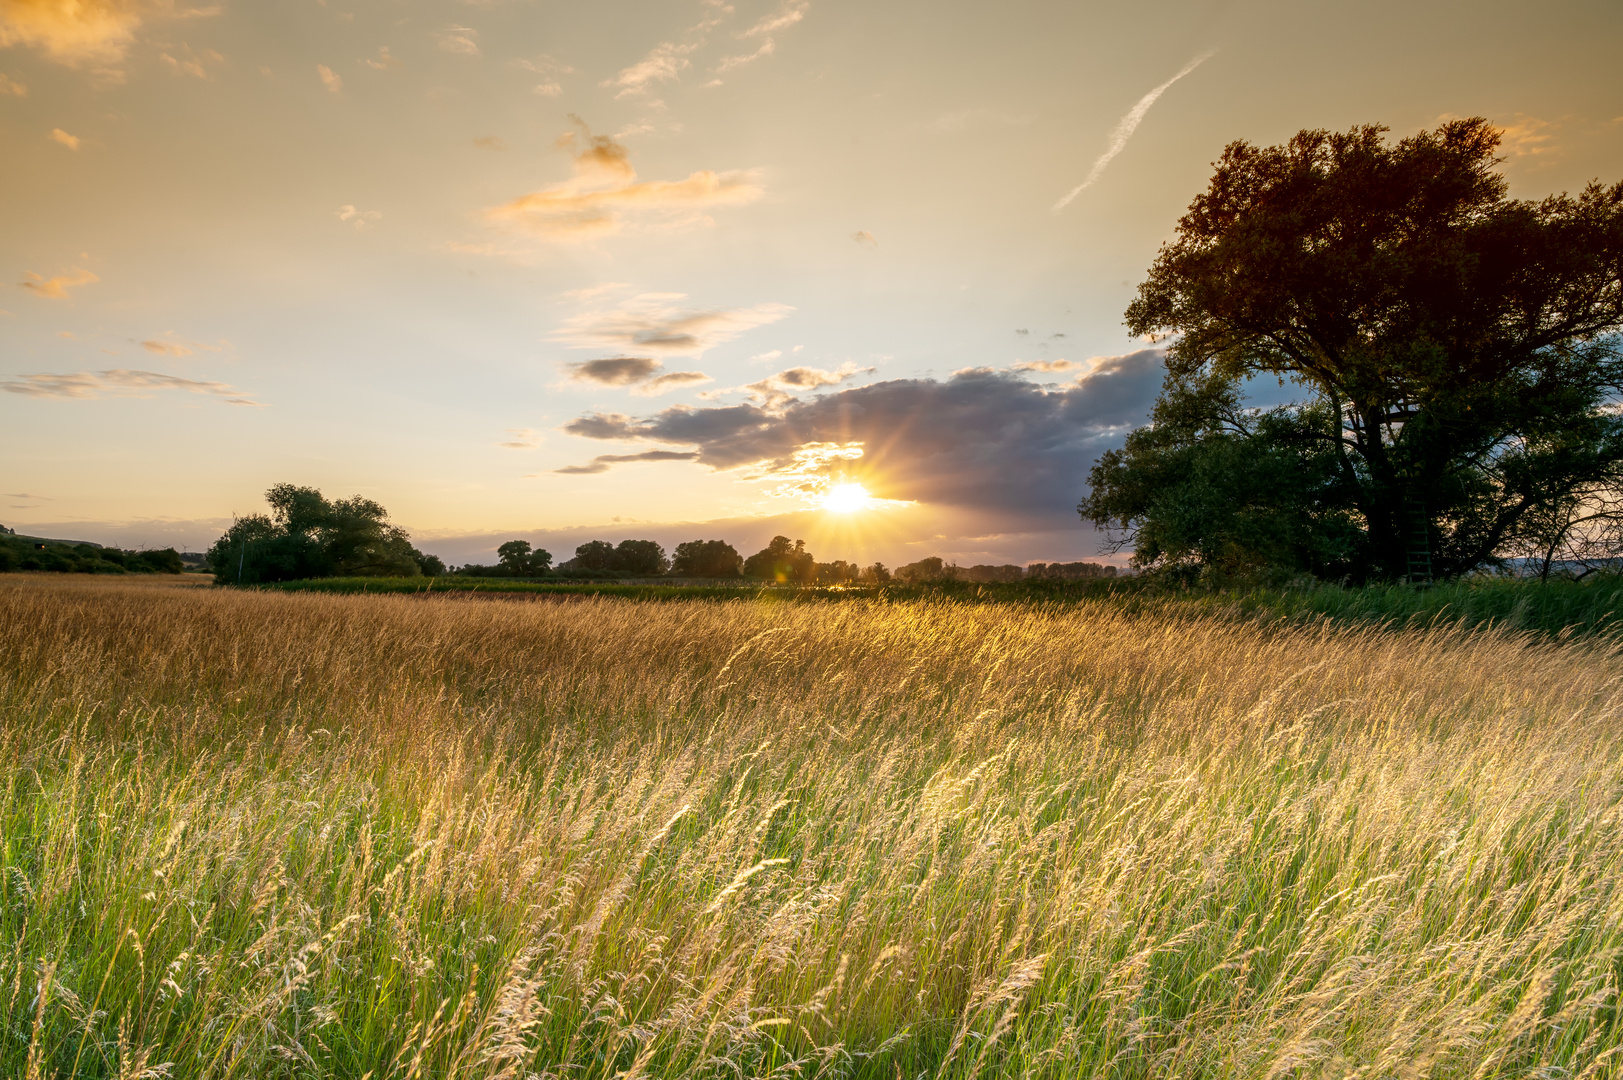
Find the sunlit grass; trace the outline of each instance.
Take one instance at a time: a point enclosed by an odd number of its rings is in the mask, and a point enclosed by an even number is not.
[[[452,599],[57,586],[0,581],[0,998],[0,1075],[225,1076],[999,1075],[1086,1076],[1600,1076],[1623,1055],[1616,991],[1623,947],[1623,797],[1617,653],[1604,641],[1554,643],[1505,633],[1248,622],[1146,604],[1134,614],[1109,604],[641,602],[590,596],[495,604]]]

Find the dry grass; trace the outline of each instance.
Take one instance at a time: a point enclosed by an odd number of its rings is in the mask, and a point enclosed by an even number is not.
[[[35,582],[0,584],[0,972],[0,1073],[47,1076],[970,1076],[1606,1076],[1623,1062],[1617,987],[1623,968],[1623,781],[1618,654],[1605,644],[1535,642],[1499,633],[1274,627],[1094,605],[520,602],[261,594]]]

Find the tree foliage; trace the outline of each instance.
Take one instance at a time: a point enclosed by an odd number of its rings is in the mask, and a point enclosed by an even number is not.
[[[273,486],[265,495],[272,512],[237,519],[206,555],[218,583],[253,584],[331,576],[419,576],[430,558],[412,547],[406,531],[389,523],[387,511],[375,501],[360,496],[329,501],[316,489],[284,483]]]
[[[1167,349],[1165,385],[1151,424],[1097,464],[1080,513],[1097,524],[1123,529],[1140,565],[1282,566],[1361,578],[1402,578],[1419,553],[1440,577],[1466,573],[1524,542],[1548,509],[1611,490],[1623,475],[1623,418],[1610,408],[1623,386],[1623,183],[1532,201],[1510,200],[1494,154],[1500,134],[1481,118],[1453,121],[1390,145],[1376,125],[1339,133],[1303,131],[1282,147],[1233,143],[1155,261],[1126,317],[1132,334],[1176,337]],[[1265,413],[1243,407],[1246,382],[1264,375],[1301,387],[1305,402]]]
[[[680,544],[675,548],[670,573],[676,576],[695,578],[721,578],[738,577],[742,573],[743,559],[733,546],[721,540],[694,540]]]
[[[817,575],[817,565],[813,556],[807,551],[803,540],[790,541],[786,536],[775,536],[765,548],[746,559],[743,566],[744,575],[751,578],[781,582],[814,583]]]

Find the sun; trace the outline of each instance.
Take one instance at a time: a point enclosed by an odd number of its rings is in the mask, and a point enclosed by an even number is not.
[[[873,496],[858,482],[845,482],[831,486],[822,497],[821,504],[824,509],[836,513],[848,513],[867,508],[873,504]]]

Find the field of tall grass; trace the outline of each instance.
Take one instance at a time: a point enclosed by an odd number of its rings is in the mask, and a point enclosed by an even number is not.
[[[14,576],[0,582],[0,1075],[182,1077],[1602,1077],[1623,1071],[1623,689],[1618,646],[1608,637],[1523,637],[1510,630],[1239,620],[1178,605],[861,599],[835,604],[568,597],[504,600],[247,592]]]

